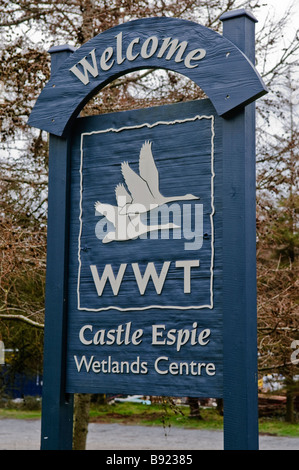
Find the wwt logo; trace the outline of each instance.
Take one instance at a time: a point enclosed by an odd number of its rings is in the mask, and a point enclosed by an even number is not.
[[[159,188],[159,174],[153,156],[150,142],[146,141],[141,148],[139,158],[139,174],[133,170],[127,162],[121,163],[121,170],[126,186],[120,182],[115,188],[116,205],[107,204],[99,201],[95,203],[96,216],[102,215],[105,217],[96,224],[95,233],[96,237],[104,243],[125,241],[140,238],[158,239],[158,231],[162,231],[161,238],[168,239],[172,230],[174,239],[179,239],[183,236],[187,240],[193,240],[184,244],[184,250],[201,249],[203,237],[203,204],[195,204],[193,217],[194,221],[192,225],[192,205],[184,203],[182,209],[179,203],[171,203],[175,201],[197,200],[200,198],[192,194],[169,196],[162,195]]]

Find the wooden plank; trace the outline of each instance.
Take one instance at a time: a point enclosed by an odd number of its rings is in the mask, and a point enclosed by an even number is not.
[[[133,393],[181,396],[222,397],[222,385],[221,237],[222,231],[221,206],[222,156],[222,138],[220,120],[209,100],[199,101],[78,119],[73,132],[70,222],[71,226],[70,239],[68,356],[67,391],[73,393],[79,391],[99,393]],[[163,231],[156,232],[156,236],[105,244],[95,234],[97,223],[104,218],[95,215],[94,203],[98,200],[111,205],[116,205],[114,189],[118,183],[124,183],[120,164],[126,160],[137,173],[140,148],[145,141],[152,141],[152,149],[159,174],[160,190],[164,196],[182,195],[189,193],[199,196],[199,200],[174,201],[163,209],[175,208],[178,212],[180,229],[176,239],[170,231],[169,238],[163,238]],[[177,352],[177,343],[153,346],[152,337],[154,325],[165,325],[164,338],[170,330],[192,330],[195,322],[198,326],[196,337],[204,328],[212,331],[209,344],[202,346],[188,342]],[[130,342],[133,331],[141,330],[143,334],[141,344],[84,344],[79,339],[79,331],[85,327],[84,337],[90,342],[97,330],[114,331],[120,326],[130,325]],[[171,262],[161,293],[157,293],[151,280],[141,296],[131,264],[136,262],[142,274],[151,261],[159,273],[164,263]],[[111,265],[116,275],[122,262],[127,266],[116,296],[108,280],[102,293],[98,296],[90,266],[95,266],[100,277],[107,265]],[[160,356],[169,358],[160,362],[160,369],[164,372],[170,363],[215,363],[216,371],[214,375],[192,373],[190,366],[181,373],[158,373],[154,363]],[[189,206],[193,216],[192,224],[199,237],[200,227],[194,223],[195,206],[203,205],[204,236],[198,245],[193,240],[185,238],[184,211]],[[200,266],[191,272],[190,293],[184,293],[184,270],[176,267],[177,260],[198,260]],[[107,363],[87,372],[84,364],[78,372],[77,363],[83,359]],[[126,361],[136,369],[119,373],[121,361]],[[146,374],[136,365],[137,358],[145,364]],[[185,250],[185,243],[192,245]]]
[[[223,279],[224,356],[224,445],[227,450],[258,449],[257,359],[256,265],[255,194],[255,105],[251,104],[223,121],[223,264],[224,268]],[[226,14],[223,18],[224,35],[233,41],[253,58],[254,50],[254,22],[251,15],[242,10],[236,14]]]
[[[56,135],[64,135],[86,102],[106,84],[119,76],[134,70],[145,68],[161,68],[172,70],[188,77],[201,87],[212,102],[218,114],[223,115],[241,105],[251,102],[266,93],[265,86],[252,64],[231,41],[212,30],[196,23],[180,19],[162,17],[164,18],[149,18],[132,21],[115,27],[101,33],[82,46],[67,59],[52,77],[40,95],[30,116],[28,123]],[[85,62],[85,71],[80,61]]]
[[[255,237],[255,111],[253,103],[241,108],[267,91],[250,61],[242,54],[241,49],[254,63],[254,17],[243,10],[224,15],[224,38],[199,25],[178,19],[156,18],[137,20],[104,32],[67,57],[73,51],[60,46],[53,51],[53,76],[43,92],[30,118],[31,125],[50,131],[48,256],[47,267],[45,344],[45,363],[42,434],[42,449],[71,449],[73,401],[65,392],[136,393],[224,397],[224,431],[226,449],[256,449],[258,445],[257,410]],[[121,180],[120,164],[126,157],[137,170],[140,145],[149,139],[158,144],[157,161],[161,175],[161,186],[165,195],[172,186],[202,196],[206,232],[198,259],[191,253],[186,254],[188,262],[201,261],[194,279],[196,288],[185,297],[185,271],[178,272],[176,263],[182,263],[182,249],[176,239],[171,245],[158,237],[156,246],[147,251],[146,240],[131,244],[122,252],[113,244],[104,250],[95,230],[94,199],[98,196],[109,204],[115,203],[115,193],[109,190]],[[188,76],[206,91],[211,100],[74,120],[81,108],[96,91],[118,76],[129,71],[149,67],[170,69]],[[149,340],[155,324],[171,330],[211,329],[211,341],[202,347],[189,343],[176,351],[176,343],[159,345]],[[118,299],[108,290],[100,294],[93,273],[111,262],[114,269],[129,264],[128,276]],[[117,327],[139,330],[148,338],[138,350],[132,340],[126,344],[125,354],[121,354],[124,337],[108,349],[92,338],[92,330],[110,330],[115,332]],[[169,262],[169,277],[159,293],[152,283],[147,285],[148,291],[141,294],[133,264],[143,271],[149,261],[159,268]],[[195,373],[192,365],[183,380],[175,365],[191,359],[198,363],[212,361],[216,366],[217,374]],[[120,373],[112,364],[115,354],[118,363],[128,361],[129,373]],[[213,122],[216,127],[198,130],[196,125]],[[159,351],[161,373],[155,366]],[[104,375],[109,373],[113,379],[106,383]],[[211,272],[213,272],[213,300],[211,294]],[[214,155],[213,170],[210,158],[213,147]],[[152,301],[158,294],[160,303],[156,305]],[[64,137],[70,129],[72,135],[67,141]],[[172,126],[175,130],[172,134],[164,131]],[[69,155],[72,142],[71,173]],[[172,371],[164,372],[172,361]],[[71,186],[70,208],[68,207],[70,182]],[[87,372],[86,361],[92,364]],[[209,265],[213,253],[213,266]]]
[[[70,158],[68,141],[50,134],[49,144],[48,220],[47,249],[46,295],[45,318],[44,355],[42,409],[41,450],[72,450],[73,396],[65,393],[66,328],[66,313],[67,299],[66,294],[68,251],[68,203],[69,181],[69,168]],[[61,50],[59,54],[61,61],[69,51]],[[55,56],[55,62],[58,63],[59,59]]]

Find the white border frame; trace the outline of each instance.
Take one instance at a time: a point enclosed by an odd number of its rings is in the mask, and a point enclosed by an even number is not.
[[[80,147],[80,203],[80,207],[79,218],[80,226],[78,238],[78,262],[77,299],[77,309],[81,311],[86,311],[97,312],[111,310],[111,309],[121,311],[141,311],[151,309],[173,309],[178,310],[201,309],[206,308],[213,309],[213,289],[214,267],[214,222],[213,217],[215,212],[214,201],[214,180],[215,176],[214,167],[214,139],[215,135],[214,124],[215,119],[213,115],[197,115],[192,118],[188,118],[183,120],[165,121],[158,121],[152,124],[146,123],[134,126],[126,126],[118,128],[110,128],[103,130],[87,132],[81,134]],[[100,134],[110,132],[115,132],[117,133],[125,130],[138,129],[145,127],[152,128],[159,125],[170,125],[196,121],[203,119],[211,119],[211,211],[210,215],[211,229],[211,252],[210,275],[210,304],[197,306],[171,306],[151,305],[143,307],[127,308],[123,308],[114,306],[110,306],[101,308],[93,308],[81,307],[80,302],[80,289],[81,267],[81,239],[83,223],[82,220],[83,210],[82,206],[83,192],[83,140],[85,136],[89,136],[95,134]]]

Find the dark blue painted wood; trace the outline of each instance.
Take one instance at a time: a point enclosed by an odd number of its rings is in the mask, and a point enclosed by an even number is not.
[[[51,54],[51,74],[52,76],[55,70],[56,72],[59,68],[70,55],[70,54],[74,53],[76,49],[73,47],[67,44],[63,45],[60,45],[51,47],[48,52]]]
[[[218,114],[223,115],[239,106],[253,101],[266,92],[265,87],[256,70],[248,59],[231,41],[215,32],[199,24],[181,19],[161,17],[136,20],[118,26],[104,32],[95,37],[82,46],[67,59],[52,77],[40,95],[30,116],[28,123],[33,126],[40,128],[56,135],[64,135],[86,102],[106,84],[119,76],[134,70],[145,68],[161,68],[173,70],[188,77],[201,87],[212,102]],[[189,52],[195,49],[206,49],[206,56],[197,62],[192,62],[192,68],[186,67],[184,60],[175,61],[176,52],[171,59],[167,59],[167,51],[159,59],[158,52],[164,39],[169,37],[180,41],[187,41],[188,45],[184,57]],[[69,70],[86,56],[92,64],[90,53],[94,48],[98,66],[98,74],[95,78],[89,74],[90,81],[86,86]],[[146,39],[155,36],[160,41],[156,52],[148,58],[141,57],[140,48]],[[114,59],[113,65],[107,70],[101,70],[100,61],[103,53],[108,46],[114,50],[113,56],[107,62],[109,66]],[[125,53],[129,44],[136,38],[140,38],[140,44],[134,44],[134,54],[139,53],[135,60],[128,60]],[[116,36],[122,33],[122,56],[117,61],[116,54]]]
[[[223,264],[224,268],[223,279],[224,356],[224,445],[226,450],[258,450],[257,354],[257,340],[256,281],[255,178],[255,104],[250,104],[244,109],[223,120]],[[254,62],[254,18],[243,10],[222,16],[224,35],[234,42]]]
[[[141,394],[183,396],[222,397],[222,313],[221,302],[222,268],[221,254],[222,248],[221,190],[222,182],[222,136],[220,120],[209,100],[199,101],[78,119],[72,133],[72,154],[70,224],[70,256],[68,294],[68,348],[67,391],[71,393],[79,392]],[[185,244],[189,242],[182,231],[183,213],[180,214],[180,238],[174,239],[170,230],[170,239],[163,239],[163,232],[157,232],[157,239],[140,239],[104,244],[95,235],[96,226],[101,217],[95,215],[94,204],[98,199],[103,203],[116,205],[114,189],[118,183],[124,182],[121,172],[121,163],[126,160],[137,171],[141,145],[147,140],[152,141],[152,149],[159,173],[160,189],[164,196],[189,193],[199,196],[201,200],[185,201],[194,214],[196,204],[203,204],[204,239],[202,244],[186,251]],[[130,323],[132,332],[141,328],[144,332],[141,345],[84,345],[79,339],[79,331],[85,325],[92,325],[94,332],[101,329],[111,330]],[[185,344],[180,351],[176,351],[176,345],[152,345],[152,325],[165,325],[167,330],[191,329],[195,321],[201,329],[211,329],[210,343],[205,346]],[[148,262],[154,262],[158,272],[165,261],[172,261],[161,295],[157,294],[151,280],[144,295],[140,295],[130,263],[139,263],[142,274]],[[147,373],[118,373],[112,372],[77,370],[75,355],[79,362],[84,355],[88,361],[94,355],[94,361],[108,361],[109,356],[114,365],[126,360],[130,365],[138,359],[146,364]],[[154,367],[155,360],[161,356],[169,357],[169,362],[162,361],[161,369],[173,362],[215,363],[217,373],[213,376],[185,374],[159,374]],[[116,274],[121,263],[127,263],[126,272],[117,296],[114,296],[108,281],[101,297],[97,295],[89,265],[97,265],[100,277],[106,264],[111,264]],[[191,277],[191,294],[183,294],[183,270],[175,268],[175,261],[200,259],[200,268],[193,271]],[[82,172],[82,230],[80,233],[80,168]],[[213,208],[211,191],[212,169],[215,173],[213,185]],[[214,130],[214,159],[212,163],[212,134]],[[81,135],[86,132],[95,134],[84,136],[81,155]],[[213,289],[213,306],[211,302],[210,285]],[[185,121],[174,124],[165,124],[176,120]],[[214,207],[213,227],[210,218]],[[165,308],[150,308],[151,305],[158,305]],[[79,304],[77,293],[79,272]],[[211,264],[213,264],[213,279],[211,279]],[[116,308],[126,308],[130,311],[120,311]],[[86,337],[91,338],[91,332],[87,330]],[[193,309],[187,306],[197,306],[203,308]],[[182,210],[182,202],[176,205]],[[191,120],[199,115],[202,119]],[[212,127],[212,116],[216,122]],[[185,307],[184,311],[174,307]],[[212,246],[213,233],[215,238]]]
[[[68,184],[72,181],[73,190],[78,189],[78,132],[88,131],[96,126],[119,126],[121,122],[128,125],[150,119],[146,110],[118,115],[116,123],[112,115],[77,120],[72,133],[74,141],[72,160],[74,170],[70,176],[68,158],[70,141],[55,136],[65,135],[84,103],[97,91],[114,78],[130,70],[147,67],[165,67],[187,75],[207,92],[219,115],[225,115],[221,125],[217,116],[216,151],[221,153],[221,131],[223,131],[223,162],[216,157],[216,177],[220,178],[215,186],[216,256],[215,284],[216,293],[214,310],[200,311],[200,316],[194,316],[194,310],[187,311],[188,319],[208,327],[208,321],[213,321],[213,335],[216,340],[215,358],[219,358],[218,367],[222,375],[222,325],[220,317],[223,313],[223,342],[224,364],[223,393],[225,410],[224,433],[226,449],[256,449],[258,445],[257,410],[255,238],[255,187],[254,104],[239,109],[241,104],[245,105],[265,93],[265,88],[254,68],[240,50],[254,63],[254,18],[247,11],[241,10],[223,15],[225,38],[196,24],[176,19],[154,18],[132,22],[101,34],[67,58],[71,50],[60,46],[53,51],[53,69],[59,67],[42,94],[30,118],[30,124],[51,132],[50,139],[48,257],[47,266],[44,389],[43,398],[42,449],[71,449],[73,402],[64,392],[105,391],[97,376],[93,381],[86,373],[86,388],[75,381],[70,360],[75,350],[79,326],[93,321],[100,327],[129,322],[132,318],[125,312],[106,315],[81,311],[78,316],[75,292],[76,270],[75,243],[70,244],[70,277],[67,276],[68,240],[68,228],[73,241],[78,233],[78,225],[74,218],[68,225]],[[91,46],[104,50],[121,30],[124,35],[124,47],[139,34],[143,41],[149,34],[192,41],[192,47],[206,47],[213,60],[201,61],[198,67],[187,72],[181,63],[162,64],[157,60],[138,60],[129,64],[125,61],[114,70],[104,73],[85,88],[70,74],[65,78],[71,66],[90,52]],[[210,395],[211,389],[218,397],[222,396],[222,383],[201,380],[196,383],[187,382],[182,386],[174,375],[171,387],[164,381],[153,381],[152,387],[144,391],[144,381],[135,381],[135,392],[170,394]],[[136,327],[143,325],[148,332],[154,321],[165,323],[160,311],[152,309],[149,317],[136,317]],[[185,318],[170,309],[167,319],[170,325],[186,326]],[[132,376],[128,374],[121,391],[115,382],[113,392],[129,391]],[[197,170],[194,166],[190,187],[195,188]],[[190,358],[191,349],[187,348],[185,357],[172,356],[177,360]],[[78,205],[78,194],[73,193],[72,205]],[[67,357],[67,380],[65,375],[66,341],[68,346]],[[132,349],[128,348],[128,358],[133,360]],[[180,141],[185,147],[187,139],[180,136]],[[169,179],[175,167],[174,163],[169,170]],[[163,262],[167,247],[158,261]],[[70,319],[66,329],[66,311]],[[92,162],[92,146],[88,150]],[[168,349],[161,349],[162,353],[168,355]],[[88,253],[88,244],[81,249]],[[179,165],[181,174],[185,165]],[[165,112],[157,107],[158,114]],[[171,116],[171,106],[166,109]],[[91,178],[91,186],[95,184]]]
[[[66,327],[66,313],[67,303],[66,292],[68,253],[68,201],[69,179],[69,144],[67,140],[50,135],[49,144],[49,166],[47,254],[46,291],[44,349],[44,362],[42,404],[41,450],[65,450],[72,449],[73,396],[65,393]],[[66,51],[59,52],[60,57],[56,56],[54,61],[57,65],[60,60],[64,60]]]

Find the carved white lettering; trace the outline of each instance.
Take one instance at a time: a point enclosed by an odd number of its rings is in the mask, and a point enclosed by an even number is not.
[[[168,61],[173,60],[177,63],[183,62],[186,68],[191,69],[198,66],[197,62],[203,59],[206,55],[206,50],[202,48],[197,48],[190,51],[185,55],[188,45],[188,41],[180,41],[176,38],[169,37],[163,38],[159,48],[159,38],[156,36],[147,37],[142,43],[140,37],[133,38],[127,47],[123,44],[123,33],[121,32],[115,36],[116,42],[114,46],[110,45],[103,51],[97,51],[94,49],[87,55],[73,66],[70,70],[84,85],[88,85],[92,76],[94,78],[98,77],[101,71],[106,72],[117,65],[121,65],[125,61],[135,61],[139,55],[146,60],[156,55],[157,59],[164,59]]]
[[[204,58],[206,54],[206,51],[203,49],[195,49],[188,53],[185,59],[184,64],[187,68],[193,68],[198,67],[198,64],[195,64],[191,65],[191,61],[196,61],[200,60]]]
[[[114,58],[108,65],[108,61],[112,58],[114,52],[112,47],[108,47],[103,53],[101,57],[100,64],[102,70],[106,71],[110,69],[113,65],[115,61],[114,62]]]
[[[98,295],[101,296],[108,278],[114,295],[117,296],[126,268],[127,264],[121,264],[116,279],[115,277],[112,268],[110,264],[107,265],[105,265],[104,271],[102,277],[99,276],[98,271],[95,265],[91,265],[90,267]]]
[[[140,42],[140,38],[136,38],[132,40],[127,49],[127,55],[126,53],[127,58],[129,61],[133,61],[139,56],[139,52],[138,52],[133,55],[133,47]]]
[[[86,56],[70,69],[80,80],[84,85],[88,84],[90,80],[89,78],[88,71],[94,78],[99,75],[97,64],[95,53],[95,49],[93,49],[90,53],[90,55],[92,59],[92,66],[87,60],[87,56]],[[78,64],[79,64],[83,67],[83,72],[78,68]]]
[[[178,63],[183,61],[182,57],[188,45],[188,42],[186,41],[179,43],[178,39],[173,39],[170,37],[164,39],[162,45],[158,54],[157,55],[158,58],[162,58],[168,48],[168,52],[166,56],[166,60],[170,60],[175,53],[176,52],[178,53],[177,54],[174,60]]]
[[[80,329],[79,334],[79,338],[82,344],[88,346],[93,344],[96,345],[105,345],[110,346],[114,344],[118,346],[123,344],[128,345],[132,343],[134,346],[139,345],[142,341],[143,331],[142,329],[132,330],[132,324],[133,323],[129,322],[124,325],[119,325],[114,329],[107,330],[105,329],[99,329],[94,332],[92,325],[85,325]]]
[[[210,340],[209,338],[211,333],[210,329],[199,330],[197,322],[194,322],[192,326],[194,328],[190,331],[189,329],[171,329],[166,332],[166,325],[152,325],[152,345],[176,345],[176,350],[179,352],[184,345],[188,343],[192,346],[199,344],[200,346],[204,346],[208,344]]]
[[[199,260],[187,260],[183,261],[176,261],[176,264],[175,264],[177,268],[182,267],[184,268],[184,293],[191,293],[191,267],[199,267]]]
[[[152,36],[145,40],[145,41],[141,49],[141,56],[145,59],[147,59],[153,56],[155,53],[158,47],[158,38],[154,36]]]
[[[165,261],[161,269],[160,274],[158,274],[155,264],[153,262],[149,262],[146,267],[142,276],[138,263],[132,263],[131,265],[140,294],[140,295],[144,295],[151,278],[157,294],[160,295],[163,289],[171,263],[170,261]],[[102,296],[102,295],[107,282],[108,280],[114,295],[117,296],[123,280],[127,265],[125,263],[120,265],[116,278],[110,264],[105,265],[101,278],[97,268],[95,265],[90,265],[90,268],[98,296]],[[184,294],[191,294],[191,268],[197,268],[201,265],[199,260],[184,260],[180,261],[175,261],[175,268],[183,268],[184,272]]]
[[[165,356],[160,356],[155,362],[154,368],[157,373],[161,375],[165,375],[169,373],[172,375],[188,375],[199,376],[205,374],[209,376],[214,376],[216,373],[216,368],[214,363],[202,363],[193,361],[191,362],[169,362],[169,358]]]
[[[116,36],[117,42],[116,46],[117,56],[117,64],[119,64],[119,65],[123,63],[125,59],[125,57],[123,57],[122,48],[122,32],[121,32]]]
[[[164,262],[160,275],[157,274],[154,263],[150,262],[147,266],[143,278],[139,268],[138,263],[132,263],[132,266],[141,296],[142,294],[143,296],[147,286],[150,278],[152,278],[157,294],[161,294],[168,271],[171,262]]]

